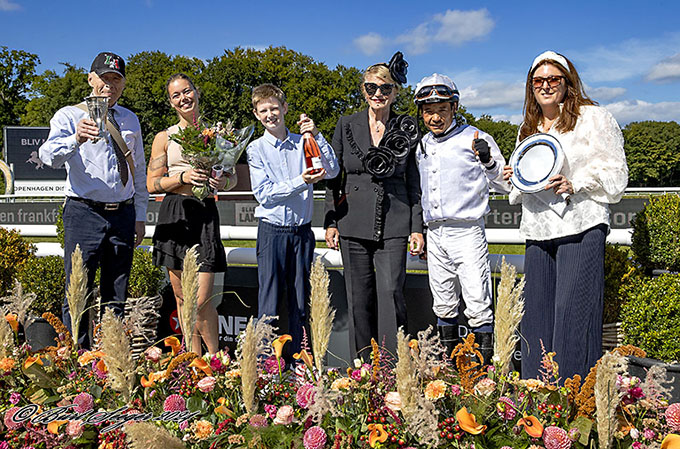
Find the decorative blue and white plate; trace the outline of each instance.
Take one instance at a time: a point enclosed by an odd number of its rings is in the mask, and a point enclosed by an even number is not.
[[[544,133],[537,133],[526,138],[517,145],[510,158],[509,164],[513,170],[513,174],[509,181],[519,190],[526,193],[535,193],[543,190],[552,176],[559,174],[564,160],[564,154],[560,143],[554,136]]]

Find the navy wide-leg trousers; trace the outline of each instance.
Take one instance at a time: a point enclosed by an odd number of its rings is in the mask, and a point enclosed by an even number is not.
[[[522,359],[521,370],[523,378],[537,378],[541,365],[542,353],[541,342],[546,352],[556,352],[555,360],[559,365],[559,371],[562,381],[578,373],[584,378],[601,356],[604,282],[604,252],[607,226],[602,224],[575,235],[544,241],[527,240],[526,244],[525,263],[525,314],[521,324],[522,344]]]

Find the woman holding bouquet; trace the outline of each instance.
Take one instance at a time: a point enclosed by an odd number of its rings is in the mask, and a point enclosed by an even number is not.
[[[196,245],[199,254],[198,299],[197,319],[192,340],[193,351],[201,354],[201,338],[210,354],[218,351],[218,320],[216,308],[211,301],[215,272],[225,272],[227,266],[225,252],[221,241],[219,216],[213,195],[200,200],[192,192],[192,187],[201,187],[207,183],[213,190],[229,190],[236,185],[237,179],[235,174],[224,173],[214,179],[209,170],[194,168],[183,158],[182,147],[170,137],[188,126],[192,126],[199,116],[199,94],[190,78],[180,73],[171,76],[167,83],[167,91],[171,107],[178,113],[179,123],[155,135],[147,175],[147,187],[150,193],[166,194],[161,206],[153,240],[153,258],[156,265],[167,267],[170,280],[179,310],[183,300],[181,283],[183,260],[187,250]]]
[[[385,341],[387,348],[393,352],[396,348],[396,334],[399,327],[406,327],[406,305],[403,293],[407,247],[410,242],[411,254],[422,254],[423,244],[419,176],[412,149],[418,140],[417,123],[413,117],[395,114],[391,108],[401,84],[406,82],[406,63],[398,51],[388,64],[382,63],[370,66],[363,74],[361,90],[368,105],[367,109],[352,115],[340,117],[331,143],[341,168],[342,175],[328,181],[325,214],[326,242],[330,248],[341,250],[344,268],[349,313],[350,349],[353,355],[368,356],[372,337],[380,344]]]

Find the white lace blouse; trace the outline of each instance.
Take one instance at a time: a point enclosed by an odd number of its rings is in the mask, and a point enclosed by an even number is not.
[[[597,106],[582,106],[575,128],[571,132],[562,133],[552,128],[546,132],[559,139],[566,157],[561,172],[572,183],[574,191],[570,198],[570,202],[562,218],[533,194],[523,193],[513,187],[509,195],[510,204],[522,204],[522,217],[520,227],[520,235],[529,240],[547,240],[577,234],[599,224],[609,224],[609,211],[608,204],[619,202],[628,183],[628,170],[623,145],[623,137],[619,125],[613,117],[605,108]]]

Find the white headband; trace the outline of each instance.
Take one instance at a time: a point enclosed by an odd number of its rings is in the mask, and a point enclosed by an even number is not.
[[[568,64],[566,58],[559,54],[553,51],[546,51],[536,57],[533,62],[531,68],[531,72],[542,62],[546,60],[552,60],[560,64],[568,73],[570,72]]]

